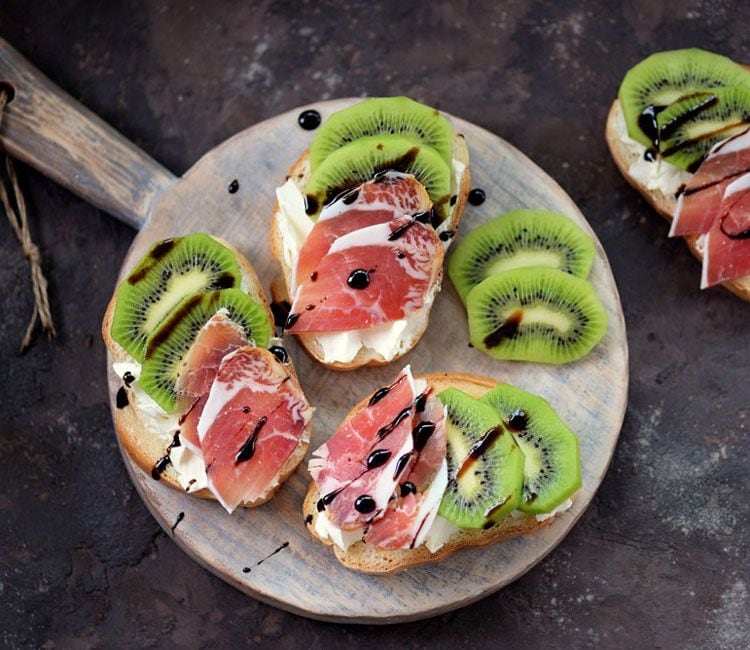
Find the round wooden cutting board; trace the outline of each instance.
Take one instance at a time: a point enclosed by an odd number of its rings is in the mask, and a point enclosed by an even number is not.
[[[479,207],[467,206],[458,237],[503,212],[515,208],[544,208],[564,213],[581,225],[596,240],[597,256],[590,278],[609,315],[609,329],[601,344],[584,360],[561,367],[496,361],[469,347],[466,312],[447,277],[423,339],[404,359],[385,367],[338,374],[315,364],[289,336],[286,342],[307,396],[316,409],[310,450],[324,442],[355,403],[393,378],[402,366],[410,362],[415,373],[446,371],[467,372],[507,381],[546,398],[581,439],[583,486],[571,509],[542,531],[489,548],[462,551],[440,564],[426,565],[391,576],[370,576],[351,572],[339,564],[331,550],[311,538],[300,510],[309,479],[305,462],[268,504],[229,516],[218,503],[193,498],[152,479],[125,456],[125,462],[138,491],[158,522],[192,558],[221,578],[255,598],[305,616],[339,622],[387,623],[428,617],[466,605],[501,588],[536,564],[563,538],[589,504],[610,462],[625,412],[628,380],[628,354],[622,308],[606,256],[582,214],[559,186],[524,155],[493,134],[459,119],[453,119],[454,127],[466,137],[471,157],[472,187],[484,189],[487,201]],[[227,239],[248,256],[267,290],[280,269],[270,255],[267,237],[276,189],[314,134],[297,126],[298,108],[245,130],[206,155],[154,205],[150,220],[136,238],[122,268],[123,276],[155,240],[201,230]],[[335,100],[312,105],[325,118],[354,100]],[[112,408],[119,381],[110,367],[109,384]],[[236,194],[226,190],[235,178],[240,185]]]

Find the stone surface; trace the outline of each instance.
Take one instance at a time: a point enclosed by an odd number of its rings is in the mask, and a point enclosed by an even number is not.
[[[631,346],[631,396],[620,445],[595,502],[569,536],[543,563],[508,588],[466,609],[429,621],[385,628],[336,626],[302,619],[251,600],[204,571],[183,554],[158,527],[135,494],[119,458],[106,400],[104,347],[98,334],[100,320],[133,232],[26,168],[21,171],[32,209],[34,233],[43,250],[59,337],[53,342],[38,338],[26,356],[15,356],[32,306],[27,265],[5,219],[0,221],[0,350],[4,366],[0,388],[0,644],[12,647],[112,647],[260,645],[321,648],[348,643],[362,647],[569,646],[738,648],[750,644],[750,516],[749,429],[750,307],[722,290],[699,291],[699,267],[681,242],[666,239],[667,227],[624,182],[609,159],[602,135],[605,113],[626,68],[656,49],[696,45],[747,60],[749,8],[738,3],[627,1],[623,3],[479,2],[305,3],[295,7],[274,3],[96,2],[5,0],[0,7],[0,33],[49,76],[177,174],[186,170],[201,154],[245,126],[314,99],[357,94],[408,94],[482,125],[519,147],[561,183],[587,216],[607,250],[622,295]]]

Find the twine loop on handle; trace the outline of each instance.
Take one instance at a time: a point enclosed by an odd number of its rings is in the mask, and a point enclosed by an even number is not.
[[[41,267],[41,255],[39,249],[32,239],[29,228],[27,207],[19,185],[15,167],[10,157],[5,155],[5,166],[7,181],[10,186],[10,194],[5,179],[0,180],[0,199],[9,222],[21,244],[24,255],[29,262],[34,298],[34,306],[32,315],[18,352],[23,353],[29,346],[36,323],[40,320],[43,331],[52,339],[56,334],[48,299],[47,282]],[[3,119],[5,107],[9,100],[8,91],[0,87],[0,127]]]

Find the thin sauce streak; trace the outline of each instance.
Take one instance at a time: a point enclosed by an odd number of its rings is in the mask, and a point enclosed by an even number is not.
[[[393,431],[411,412],[411,404],[398,413],[390,423],[378,429],[376,436],[377,440],[379,441],[383,439]]]
[[[487,431],[484,435],[470,450],[467,456],[463,461],[456,474],[456,480],[459,480],[490,447],[500,436],[504,430],[502,426],[498,426]]]
[[[515,311],[497,328],[488,334],[484,339],[484,345],[488,348],[492,348],[498,346],[505,339],[510,339],[514,337],[518,330],[522,320],[523,315],[523,311],[519,309]]]
[[[175,530],[179,523],[183,520],[185,516],[185,512],[180,512],[178,515],[174,524],[171,528],[171,531],[174,537]]]
[[[259,566],[267,560],[273,556],[277,554],[288,547],[290,543],[287,541],[280,545],[280,546],[263,558],[255,563],[255,566]],[[247,566],[242,569],[243,573],[247,573],[251,572],[252,568]]]
[[[267,422],[267,417],[263,416],[258,421],[252,433],[237,453],[235,460],[235,465],[250,460],[254,454],[256,441],[259,434],[263,427]]]

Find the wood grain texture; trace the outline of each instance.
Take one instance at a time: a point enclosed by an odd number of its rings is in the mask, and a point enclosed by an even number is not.
[[[144,226],[154,200],[162,191],[176,180],[172,174],[99,118],[52,83],[0,37],[0,84],[10,86],[15,96],[7,106],[0,133],[1,146],[12,155],[44,173],[91,203],[138,229]]]
[[[174,531],[175,541],[201,565],[248,594],[292,612],[319,619],[363,623],[386,623],[424,618],[461,607],[499,589],[528,570],[555,547],[588,506],[605,473],[617,441],[626,406],[628,378],[628,352],[621,304],[605,253],[579,210],[561,188],[529,159],[495,135],[457,118],[453,125],[466,136],[470,151],[473,186],[484,189],[488,200],[480,207],[467,206],[461,227],[463,233],[505,211],[516,208],[545,208],[567,214],[595,238],[597,254],[590,278],[609,315],[609,330],[602,341],[586,359],[561,367],[495,361],[468,346],[467,320],[462,304],[448,279],[438,297],[427,332],[417,347],[398,364],[343,374],[322,368],[304,355],[291,337],[286,342],[309,400],[316,406],[311,450],[327,439],[354,404],[395,376],[402,364],[411,363],[415,373],[446,371],[474,373],[510,382],[546,398],[581,439],[583,487],[572,509],[539,533],[488,548],[462,551],[440,564],[421,567],[392,576],[376,577],[353,573],[340,565],[329,549],[311,539],[300,511],[309,479],[304,463],[269,504],[228,516],[218,504],[195,499],[156,482],[124,458],[131,476],[146,505],[167,532],[184,512],[184,517]],[[280,271],[267,248],[267,229],[274,201],[274,188],[283,182],[287,171],[313,135],[297,126],[299,108],[245,130],[200,159],[184,178],[168,189],[156,204],[148,227],[137,236],[122,268],[124,274],[156,239],[193,231],[208,231],[231,241],[250,258],[266,290]],[[312,105],[325,117],[352,100],[336,100]],[[118,381],[111,368],[108,373],[112,409]],[[255,564],[287,541],[290,545],[261,564]],[[230,195],[226,187],[236,178],[240,188]]]

